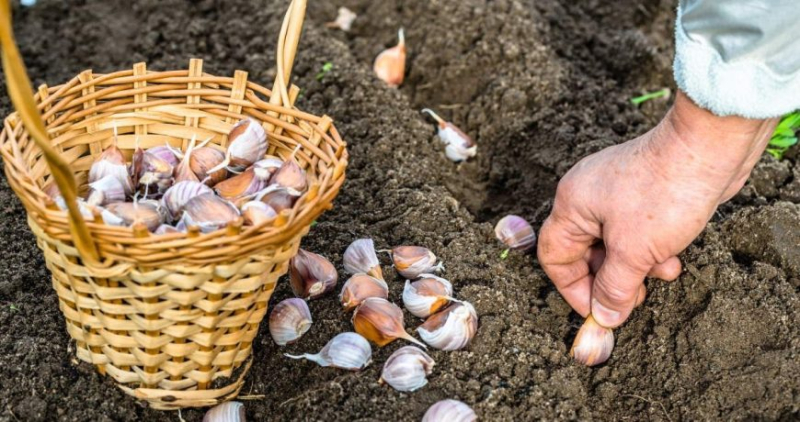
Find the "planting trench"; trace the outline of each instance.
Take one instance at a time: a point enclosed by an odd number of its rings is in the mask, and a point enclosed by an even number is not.
[[[722,210],[682,257],[686,272],[675,283],[648,281],[648,300],[617,333],[617,346],[609,362],[591,370],[572,363],[567,353],[580,321],[552,287],[532,255],[513,253],[503,261],[491,226],[510,211],[530,219],[537,229],[546,215],[559,177],[583,156],[643,133],[662,116],[669,104],[655,100],[636,109],[628,98],[670,85],[672,1],[575,2],[550,0],[386,1],[311,2],[294,75],[303,92],[297,106],[317,114],[331,114],[348,144],[352,159],[341,195],[303,242],[303,248],[323,254],[339,266],[344,248],[357,237],[372,236],[380,249],[405,243],[429,247],[443,259],[458,296],[474,304],[481,318],[478,336],[466,351],[430,353],[437,362],[428,387],[407,395],[376,384],[382,363],[402,342],[375,350],[373,365],[361,373],[344,372],[284,358],[281,354],[316,351],[336,334],[353,328],[333,296],[309,303],[316,323],[299,343],[282,349],[273,344],[264,324],[255,345],[255,360],[242,394],[258,397],[245,402],[250,420],[419,420],[430,403],[453,397],[472,405],[484,420],[581,419],[791,419],[800,413],[800,205],[800,167],[796,148],[781,163],[765,157],[745,190]],[[147,1],[61,2],[42,0],[32,9],[16,10],[15,30],[33,80],[56,85],[88,67],[103,73],[146,60],[152,69],[185,68],[190,57],[202,57],[209,73],[231,74],[235,68],[249,71],[251,78],[267,85],[272,79],[274,46],[286,4],[272,1]],[[149,410],[118,391],[112,382],[75,360],[41,256],[26,225],[23,208],[2,179],[0,229],[0,378],[0,420],[175,421],[175,413]],[[479,156],[459,166],[448,161],[434,135],[434,125],[418,112],[423,107],[433,108],[477,138]],[[405,26],[410,52],[406,83],[399,89],[388,89],[372,76],[371,61],[380,50],[394,43],[398,27]],[[350,35],[323,28],[342,4],[360,14]],[[403,280],[385,267],[393,301],[399,302]],[[280,282],[271,304],[292,295],[286,282]],[[4,116],[11,110],[4,90],[0,92],[0,110]],[[187,422],[201,420],[201,410],[182,411]],[[316,76],[325,61],[335,66],[318,81]],[[413,328],[421,321],[406,315],[406,325]]]

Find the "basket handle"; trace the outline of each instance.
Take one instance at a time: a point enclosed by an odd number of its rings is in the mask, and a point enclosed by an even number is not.
[[[52,146],[44,124],[36,106],[30,80],[27,74],[13,35],[11,23],[11,8],[8,0],[0,0],[0,42],[3,68],[6,80],[7,89],[13,105],[18,112],[23,124],[36,144],[41,150],[67,206],[70,232],[73,238],[73,242],[84,261],[88,263],[96,263],[100,261],[96,245],[79,210],[77,202],[77,185],[69,166]]]
[[[289,97],[288,90],[289,82],[304,21],[307,2],[306,0],[292,0],[288,10],[283,21],[276,50],[276,64],[277,72],[270,98],[270,104],[282,105],[287,108],[292,108],[293,105]],[[271,114],[277,115],[277,113],[273,112]]]

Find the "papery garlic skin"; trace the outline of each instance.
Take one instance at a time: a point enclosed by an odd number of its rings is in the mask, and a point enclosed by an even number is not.
[[[269,330],[272,337],[276,344],[283,346],[295,342],[309,330],[313,322],[312,316],[307,304],[304,300],[296,298],[291,298],[282,301],[276,305],[269,317]]]
[[[359,305],[366,299],[372,297],[376,297],[386,299],[388,298],[388,286],[384,280],[373,277],[363,273],[355,274],[346,281],[340,294],[340,302],[346,311],[352,310]]]
[[[446,399],[438,402],[433,405],[428,409],[423,417],[422,422],[473,422],[477,420],[477,415],[469,406],[462,402],[450,399]]]
[[[587,366],[593,366],[603,363],[609,359],[614,347],[614,337],[613,330],[602,326],[596,322],[592,315],[589,315],[580,329],[577,334],[569,354],[578,362]]]
[[[406,332],[405,330],[402,311],[399,307],[383,298],[371,297],[366,299],[358,306],[354,312],[352,320],[355,331],[376,344],[380,347],[384,346],[399,338],[406,340],[419,345],[425,348],[424,344]]]
[[[435,254],[427,248],[416,246],[399,246],[391,249],[391,254],[393,262],[397,271],[403,276],[410,279],[414,279],[425,273],[433,273],[438,271],[442,268],[441,264],[437,264],[437,258]]]
[[[234,401],[222,403],[208,410],[203,418],[203,422],[246,422],[245,409],[244,405],[242,403]]]
[[[408,392],[413,392],[427,385],[427,377],[432,371],[435,362],[429,355],[417,347],[411,346],[404,346],[393,353],[387,360],[383,368],[381,377],[379,383],[385,382],[397,391]]]
[[[377,77],[384,81],[391,87],[396,87],[402,84],[404,78],[407,53],[403,29],[400,29],[398,33],[399,42],[397,46],[385,50],[379,54],[375,60],[373,69]]]
[[[429,317],[427,321],[417,328],[417,332],[425,343],[437,349],[449,351],[458,350],[466,347],[475,335],[478,328],[478,319],[477,314],[473,306],[467,302],[459,301],[452,304],[440,312]]]
[[[335,286],[338,279],[338,274],[332,263],[322,256],[317,254],[300,249],[295,257],[290,260],[290,277],[292,290],[297,297],[311,300],[319,297],[332,290]]]
[[[421,274],[422,279],[412,282],[406,279],[402,297],[404,305],[409,312],[420,318],[426,318],[448,304],[453,295],[453,290],[452,285],[448,280],[429,274]]]
[[[205,194],[213,193],[213,190],[205,184],[195,181],[182,181],[176,183],[166,191],[162,198],[162,202],[173,220],[179,217],[183,213],[183,208],[188,201],[198,196]]]
[[[240,215],[238,209],[229,202],[211,193],[207,193],[193,198],[184,205],[184,210],[182,219],[185,226],[198,226],[203,233],[208,233],[219,229],[225,227],[230,223],[236,220]]]
[[[383,275],[374,247],[374,243],[372,239],[360,239],[351,243],[343,254],[343,264],[346,271],[351,274],[364,273],[383,280]]]
[[[371,362],[372,351],[368,341],[358,333],[346,332],[338,335],[328,342],[320,352],[316,354],[311,354],[295,355],[285,354],[285,356],[294,359],[306,359],[314,362],[321,366],[325,367],[329,366],[348,370],[359,371],[367,367]]]
[[[264,157],[268,147],[267,135],[260,123],[251,118],[247,118],[238,122],[233,128],[229,135],[229,144],[228,148],[229,166],[236,171],[243,170]]]
[[[499,220],[495,228],[496,237],[510,248],[523,251],[528,250],[534,246],[536,242],[536,236],[535,232],[529,223],[521,217],[514,215],[508,215]]]
[[[241,206],[241,213],[244,219],[244,223],[247,225],[259,225],[265,222],[273,219],[277,216],[277,212],[270,206],[260,201],[250,201]]]

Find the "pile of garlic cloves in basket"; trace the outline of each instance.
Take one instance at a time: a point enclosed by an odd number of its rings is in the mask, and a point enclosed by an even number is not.
[[[79,199],[79,207],[84,218],[115,226],[130,226],[141,224],[154,234],[164,234],[185,232],[195,227],[201,232],[207,233],[223,228],[241,218],[245,225],[259,225],[275,218],[281,211],[292,207],[308,187],[307,175],[294,158],[297,148],[287,160],[267,155],[268,143],[267,134],[259,122],[249,118],[238,122],[229,133],[229,142],[226,150],[208,144],[209,139],[199,142],[193,137],[185,152],[167,145],[157,146],[144,150],[137,145],[130,162],[126,162],[124,154],[117,146],[116,126],[112,145],[103,151],[91,166],[88,177],[89,189],[85,197]],[[44,189],[59,208],[66,209],[66,205],[55,184],[51,183]]]

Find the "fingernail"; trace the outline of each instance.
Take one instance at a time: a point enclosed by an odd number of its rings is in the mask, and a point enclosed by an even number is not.
[[[592,303],[591,312],[597,323],[604,327],[613,328],[621,323],[620,319],[621,313],[610,309],[601,304],[597,299],[593,298]]]

